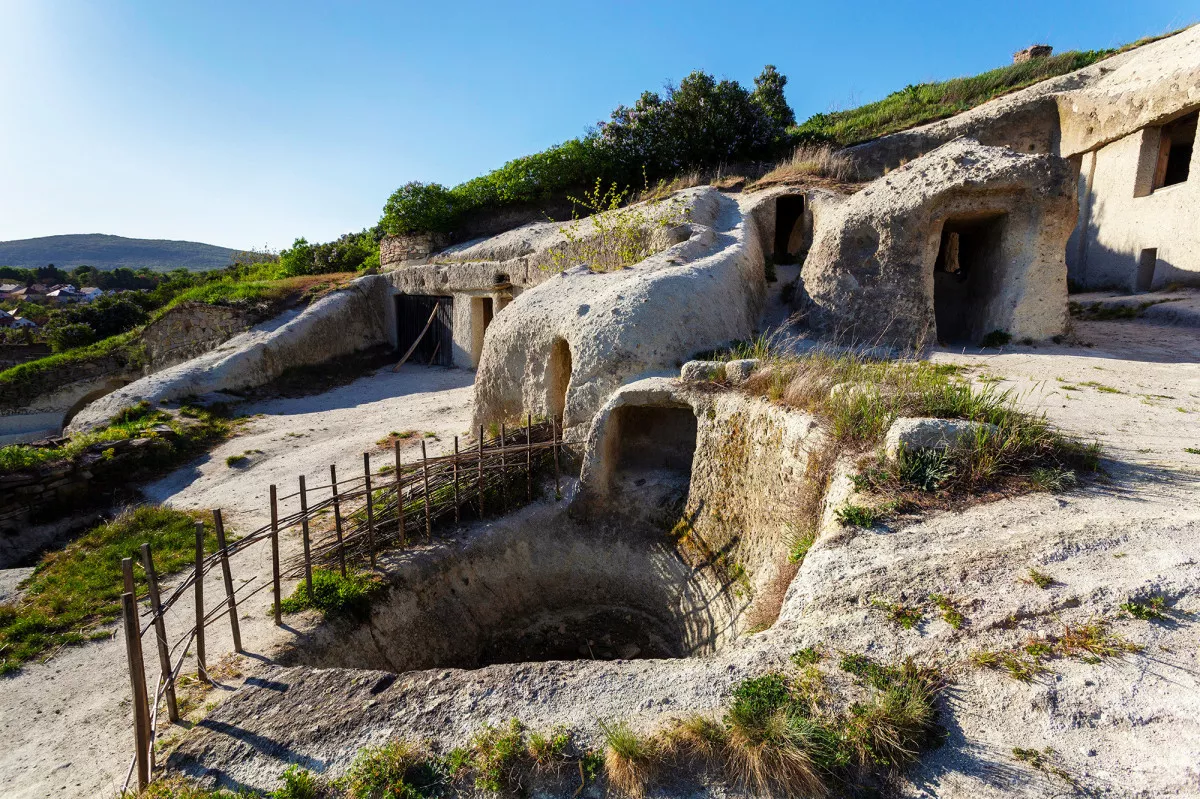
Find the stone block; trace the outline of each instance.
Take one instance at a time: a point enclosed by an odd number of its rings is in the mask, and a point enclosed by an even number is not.
[[[901,448],[912,450],[951,450],[963,447],[973,440],[979,431],[995,432],[997,428],[990,424],[961,420],[929,418],[899,418],[891,425],[885,440],[885,449],[886,457],[891,460],[897,457]]]

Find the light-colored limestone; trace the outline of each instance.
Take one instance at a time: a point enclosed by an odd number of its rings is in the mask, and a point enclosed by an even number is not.
[[[936,451],[955,450],[967,446],[981,435],[986,435],[996,430],[994,425],[964,420],[933,418],[911,418],[906,417],[894,420],[887,433],[884,446],[886,458],[893,460],[898,458],[902,450],[932,450]]]

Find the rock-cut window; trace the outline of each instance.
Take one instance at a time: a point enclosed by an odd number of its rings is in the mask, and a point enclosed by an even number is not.
[[[1198,112],[1193,112],[1162,126],[1157,165],[1153,187],[1157,189],[1185,182],[1188,179],[1197,130]]]

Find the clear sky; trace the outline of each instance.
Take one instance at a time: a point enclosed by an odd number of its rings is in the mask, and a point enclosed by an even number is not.
[[[616,106],[699,68],[749,85],[765,63],[774,63],[790,80],[786,93],[799,118],[880,98],[906,84],[971,74],[1008,63],[1012,52],[1037,41],[1065,50],[1113,46],[1200,20],[1196,0],[1096,0],[1061,2],[904,2],[900,0],[737,2],[570,2],[326,2],[235,0],[0,0],[0,241],[63,233],[109,233],[137,237],[187,239],[240,248],[288,246],[298,235],[317,242],[376,223],[386,196],[409,179],[453,184],[581,133]]]

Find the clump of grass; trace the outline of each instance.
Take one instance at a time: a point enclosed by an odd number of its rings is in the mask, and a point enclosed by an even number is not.
[[[527,748],[527,753],[534,763],[535,768],[542,770],[548,770],[560,764],[564,758],[570,743],[570,734],[564,727],[556,727],[547,734],[535,731],[530,733]]]
[[[1049,670],[1042,664],[1042,660],[1024,651],[1004,650],[981,650],[973,653],[970,657],[972,664],[980,668],[1005,671],[1012,678],[1018,681],[1028,683],[1041,674],[1045,673]]]
[[[919,625],[923,618],[923,610],[918,606],[910,605],[900,602],[889,602],[876,596],[871,602],[872,606],[884,612],[892,623],[901,628],[908,630],[913,629]]]
[[[802,564],[811,548],[814,544],[816,540],[816,531],[810,527],[803,532],[792,536],[789,545],[788,559],[790,563],[798,564]]]
[[[245,465],[249,462],[249,457],[243,454],[239,454],[237,455],[233,455],[226,457],[225,462],[226,466],[230,468],[239,468]]]
[[[849,503],[835,510],[835,516],[842,525],[869,528],[874,526],[880,519],[880,512],[872,507]]]
[[[1046,747],[1040,751],[1030,748],[1013,747],[1012,751],[1014,759],[1031,767],[1049,776],[1056,777],[1076,786],[1076,781],[1067,771],[1057,764],[1057,752],[1051,747]]]
[[[324,787],[319,779],[311,772],[296,765],[291,765],[281,776],[282,786],[270,794],[271,799],[320,799],[324,792]]]
[[[1027,573],[1027,577],[1023,581],[1033,585],[1044,590],[1049,588],[1057,582],[1055,578],[1048,574],[1040,571],[1030,566]]]
[[[999,348],[1011,343],[1012,339],[1011,335],[1005,331],[997,329],[986,334],[980,341],[979,346],[982,348]]]
[[[1168,618],[1165,608],[1165,597],[1155,596],[1142,601],[1130,600],[1122,604],[1120,608],[1135,618],[1145,621],[1160,621]]]
[[[1060,634],[1040,639],[1031,639],[1015,649],[977,651],[969,658],[976,667],[1005,671],[1014,679],[1025,682],[1050,671],[1045,663],[1056,658],[1069,658],[1088,663],[1098,663],[1103,660],[1140,652],[1142,648],[1110,632],[1104,620],[1093,620],[1077,626],[1065,626]]]
[[[308,609],[316,609],[328,614],[339,614],[361,619],[369,616],[371,603],[380,593],[386,590],[381,580],[375,576],[352,572],[343,577],[339,571],[317,568],[312,572],[313,586],[311,594],[305,581],[300,582],[291,595],[282,601],[281,610],[291,614]]]
[[[476,773],[475,786],[481,790],[496,792],[508,789],[515,784],[515,773],[524,750],[524,726],[514,717],[507,726],[495,727],[487,724],[471,741],[472,765]]]
[[[350,799],[420,799],[425,792],[420,787],[429,784],[430,758],[424,750],[413,744],[403,741],[392,741],[378,747],[370,747],[361,751],[351,766],[342,782]]]
[[[158,574],[170,574],[193,562],[195,547],[195,523],[204,515],[148,505],[124,511],[108,523],[92,528],[62,550],[45,554],[26,583],[24,598],[18,603],[0,604],[0,674],[12,672],[29,660],[52,653],[64,646],[84,644],[99,625],[114,619],[120,614],[119,598],[124,591],[120,563],[124,557],[140,558],[139,547],[149,542]],[[139,595],[145,596],[145,579],[141,570],[135,569],[135,581]],[[206,549],[214,550],[217,543],[206,522]]]
[[[955,630],[961,629],[966,624],[966,618],[957,605],[949,596],[939,593],[931,593],[929,599],[938,609],[943,620]]]
[[[1200,455],[1200,448],[1187,447],[1183,449],[1186,453],[1196,455]]]
[[[1029,481],[1032,488],[1037,491],[1060,492],[1071,488],[1078,484],[1078,478],[1073,470],[1054,467],[1036,467],[1029,472]]]
[[[659,744],[654,738],[640,735],[624,722],[611,723],[601,722],[601,729],[605,740],[604,761],[605,773],[609,781],[617,790],[637,799],[645,795],[647,785],[657,767],[659,759]]]
[[[796,147],[788,158],[780,162],[772,169],[752,184],[752,188],[781,183],[808,181],[814,179],[826,179],[842,183],[851,183],[858,180],[858,171],[853,161],[827,145],[812,145],[804,144]]]
[[[944,450],[924,450],[901,447],[896,460],[896,476],[904,483],[912,486],[921,491],[929,492],[938,490],[955,476],[956,470],[951,453]]]
[[[673,758],[684,757],[697,757],[705,761],[710,761],[716,758],[727,742],[728,736],[726,728],[716,719],[702,715],[693,715],[680,719],[676,719],[662,736],[662,750]]]
[[[790,659],[797,667],[802,667],[819,663],[823,656],[820,650],[814,646],[808,646],[797,650],[791,654]]]

